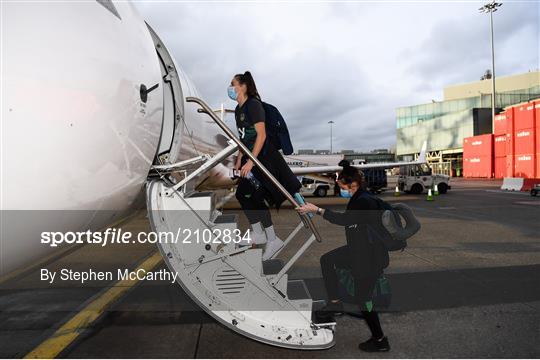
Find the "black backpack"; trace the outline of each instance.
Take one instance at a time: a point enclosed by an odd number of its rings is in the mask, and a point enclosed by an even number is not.
[[[270,143],[278,150],[282,150],[284,155],[289,155],[293,153],[293,148],[286,122],[276,107],[270,104],[261,101],[265,112],[265,118],[266,141]],[[247,109],[247,105],[246,108],[245,115],[248,116]]]
[[[368,195],[377,202],[378,208],[382,211],[380,219],[380,223],[376,226],[378,238],[380,238],[387,250],[392,251],[404,250],[407,246],[407,239],[420,230],[420,224],[414,215],[412,211],[407,205],[399,203],[393,205],[377,197]],[[406,221],[404,225],[402,218]]]

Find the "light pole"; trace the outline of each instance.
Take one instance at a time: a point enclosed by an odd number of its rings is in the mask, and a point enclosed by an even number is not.
[[[495,107],[496,106],[495,99],[495,66],[494,43],[493,18],[493,12],[497,11],[502,4],[503,3],[498,3],[494,0],[486,4],[478,9],[482,13],[489,13],[490,17],[491,44],[492,60],[492,77],[491,75],[492,83],[492,99],[491,103],[492,111],[492,132],[494,131],[494,127]]]
[[[334,123],[331,119],[329,122],[328,120],[328,124],[330,124],[330,154],[334,153],[333,152],[333,146],[332,131],[332,127]]]

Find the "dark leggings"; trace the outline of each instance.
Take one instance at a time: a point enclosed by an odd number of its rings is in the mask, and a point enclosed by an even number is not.
[[[346,246],[342,246],[326,253],[321,257],[320,261],[324,282],[329,300],[334,300],[339,299],[338,290],[338,284],[339,280],[336,271],[336,267],[343,268],[351,268],[350,264],[355,260],[350,258],[350,249]],[[372,276],[368,277],[354,277],[355,298],[362,303],[361,308],[364,309],[363,303],[370,301],[373,290],[379,276]],[[378,313],[374,310],[369,311],[363,310],[361,312],[372,334],[372,338],[381,339],[384,335],[379,321]]]
[[[261,222],[264,228],[266,228],[272,225],[272,221],[269,209],[264,200],[264,193],[262,189],[255,189],[255,188],[248,179],[242,178],[239,181],[235,195],[241,206],[250,224]]]

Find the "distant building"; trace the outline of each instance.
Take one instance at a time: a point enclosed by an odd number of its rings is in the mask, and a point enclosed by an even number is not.
[[[315,150],[315,152],[314,153],[318,155],[323,155],[330,154],[330,150]]]
[[[297,154],[302,155],[307,155],[314,154],[314,150],[312,149],[299,149],[297,152]]]
[[[399,160],[409,161],[414,159],[419,152],[424,141],[428,140],[427,157],[435,171],[441,169],[453,176],[460,176],[462,171],[463,138],[492,132],[491,125],[491,79],[486,79],[465,84],[447,86],[443,91],[445,100],[423,104],[396,108],[396,120],[397,130],[396,153]],[[496,78],[496,105],[499,109],[508,106],[540,97],[540,71]]]
[[[396,159],[395,154],[386,149],[377,149],[379,150],[374,150],[370,152],[360,153],[345,154],[344,158],[352,163],[379,163],[394,162]]]

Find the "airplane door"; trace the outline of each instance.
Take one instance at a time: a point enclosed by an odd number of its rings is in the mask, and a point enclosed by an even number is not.
[[[171,154],[176,154],[181,144],[182,136],[182,125],[185,117],[184,108],[184,97],[180,79],[175,62],[168,50],[152,28],[146,23],[155,46],[162,74],[163,100],[163,113],[162,128],[160,136],[160,140],[156,155],[157,163],[164,163],[167,161],[175,161],[175,159],[171,159]]]

